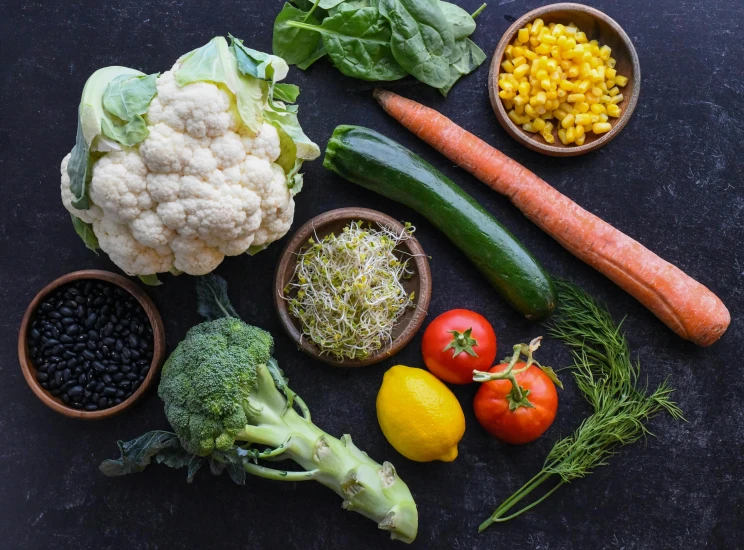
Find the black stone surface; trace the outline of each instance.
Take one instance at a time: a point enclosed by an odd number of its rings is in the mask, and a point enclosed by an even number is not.
[[[477,535],[476,526],[507,496],[538,471],[553,442],[576,427],[589,409],[568,380],[555,425],[535,444],[510,448],[488,437],[474,419],[470,405],[475,386],[453,388],[466,413],[467,429],[455,463],[414,464],[397,454],[384,439],[375,417],[375,396],[385,370],[396,362],[420,367],[419,337],[394,359],[353,372],[330,368],[304,358],[281,332],[270,301],[273,270],[282,242],[255,257],[229,258],[217,271],[229,280],[231,296],[246,321],[260,325],[276,335],[277,358],[319,425],[334,435],[348,434],[375,459],[392,461],[413,492],[420,510],[420,535],[413,548],[470,549],[683,549],[744,547],[744,394],[740,349],[744,295],[744,100],[743,4],[738,0],[631,0],[605,0],[591,3],[618,20],[635,42],[643,69],[642,93],[636,113],[623,133],[602,151],[579,158],[558,160],[534,154],[509,139],[492,114],[486,91],[487,65],[456,86],[448,99],[410,79],[388,87],[432,105],[537,173],[563,192],[709,286],[726,302],[734,318],[727,334],[715,346],[704,350],[679,339],[633,299],[564,251],[507,202],[417,140],[383,114],[371,98],[372,84],[346,79],[323,61],[306,73],[292,69],[289,80],[301,85],[301,120],[307,133],[323,147],[337,123],[363,124],[384,132],[417,152],[463,186],[514,232],[552,273],[571,278],[608,303],[617,319],[627,315],[625,330],[651,386],[669,377],[688,423],[658,417],[649,425],[657,437],[626,449],[589,477],[570,484],[525,516]],[[168,425],[155,394],[133,410],[107,422],[87,423],[67,419],[45,408],[26,387],[16,360],[16,337],[21,316],[32,295],[53,278],[80,268],[117,269],[108,259],[85,250],[59,200],[59,162],[74,144],[78,99],[87,76],[99,67],[118,64],[149,72],[166,71],[180,55],[221,34],[234,33],[255,48],[270,51],[272,21],[282,2],[141,0],[69,1],[0,0],[0,172],[3,182],[0,222],[0,341],[2,381],[0,395],[0,547],[9,549],[332,548],[403,548],[361,516],[340,510],[340,498],[318,484],[276,483],[253,478],[245,488],[203,473],[189,486],[183,472],[156,466],[137,476],[109,479],[98,473],[98,462],[117,453],[115,441]],[[418,215],[328,174],[319,160],[306,166],[306,188],[298,198],[295,227],[322,211],[344,206],[368,206],[416,224],[420,241],[431,257],[435,288],[430,315],[458,306],[476,309],[493,321],[503,351],[543,331],[512,312],[457,250]],[[184,275],[150,291],[163,315],[171,348],[196,321],[193,281]],[[479,18],[475,39],[489,55],[512,19],[545,2],[494,0]],[[568,353],[555,341],[546,341],[540,356],[558,368],[568,363]],[[481,0],[462,0],[460,4],[473,11]]]

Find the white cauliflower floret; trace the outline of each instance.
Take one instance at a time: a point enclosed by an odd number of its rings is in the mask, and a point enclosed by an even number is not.
[[[281,152],[279,136],[273,125],[264,123],[256,136],[244,135],[231,94],[214,84],[201,82],[178,87],[173,76],[178,65],[156,79],[157,94],[150,104],[145,119],[150,134],[137,147],[105,153],[94,165],[89,190],[91,208],[82,212],[71,207],[70,178],[67,174],[68,155],[62,162],[62,199],[66,208],[85,222],[91,224],[101,247],[120,268],[130,274],[148,275],[175,269],[194,275],[206,274],[216,268],[226,256],[243,254],[252,246],[263,246],[283,236],[289,230],[294,214],[294,202],[287,186],[284,171],[275,163]]]
[[[146,246],[133,237],[132,233],[127,225],[117,223],[110,219],[105,218],[93,223],[94,231],[102,250],[107,253],[113,262],[128,274],[149,275],[170,270],[174,262],[173,253],[169,247],[165,246],[157,248],[153,248]]]

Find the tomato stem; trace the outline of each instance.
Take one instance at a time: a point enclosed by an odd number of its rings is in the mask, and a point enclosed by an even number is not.
[[[472,338],[472,327],[461,333],[456,330],[447,331],[454,336],[450,343],[441,352],[445,352],[449,349],[453,349],[453,358],[459,354],[464,352],[473,357],[478,357],[477,353],[473,350],[473,347],[478,345],[477,339]]]

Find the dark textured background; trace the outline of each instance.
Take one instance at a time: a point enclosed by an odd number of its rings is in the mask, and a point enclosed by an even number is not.
[[[349,372],[314,363],[295,350],[281,331],[269,299],[273,270],[282,242],[256,257],[229,258],[217,271],[228,279],[233,300],[246,321],[260,325],[276,335],[278,359],[320,426],[335,435],[347,433],[374,458],[391,460],[413,492],[420,510],[420,533],[414,547],[451,549],[738,548],[744,547],[744,389],[741,360],[744,259],[744,169],[743,3],[738,0],[606,0],[591,3],[620,22],[636,44],[643,71],[642,93],[636,112],[624,132],[600,152],[572,159],[551,159],[526,150],[507,137],[492,114],[486,91],[487,63],[454,89],[447,101],[415,81],[398,82],[389,87],[432,105],[540,175],[574,199],[715,290],[732,312],[732,326],[719,343],[705,350],[681,340],[630,297],[564,251],[507,202],[425,146],[384,115],[371,98],[371,85],[342,77],[324,61],[305,73],[293,68],[288,79],[300,85],[301,122],[309,135],[323,147],[337,123],[370,125],[405,144],[451,176],[514,232],[551,272],[571,278],[606,302],[618,320],[624,315],[629,340],[652,386],[669,376],[688,423],[657,417],[650,425],[658,437],[625,449],[607,467],[562,489],[528,515],[478,535],[475,527],[506,497],[537,471],[555,440],[573,430],[589,411],[570,379],[561,393],[559,414],[553,427],[535,444],[510,448],[487,436],[474,419],[470,405],[475,386],[454,388],[467,417],[467,430],[455,463],[415,464],[398,455],[383,438],[375,419],[375,396],[385,370],[396,362],[420,367],[419,337],[392,361]],[[70,2],[0,0],[0,173],[4,182],[1,207],[0,366],[0,547],[9,549],[324,548],[401,548],[365,518],[341,510],[339,497],[317,484],[278,483],[256,479],[244,488],[202,472],[191,486],[183,473],[156,466],[137,476],[109,480],[97,471],[98,462],[116,453],[116,440],[167,426],[160,401],[153,395],[132,411],[109,421],[89,423],[67,419],[45,408],[26,387],[16,360],[16,336],[22,312],[34,294],[54,277],[82,268],[117,269],[103,256],[96,257],[80,243],[59,200],[59,162],[74,144],[78,98],[87,76],[101,66],[120,64],[151,72],[167,70],[178,56],[229,31],[256,48],[270,51],[271,25],[281,1],[224,1],[122,0]],[[432,258],[434,289],[431,316],[453,307],[472,307],[487,316],[496,328],[503,351],[542,332],[510,310],[458,251],[417,214],[349,184],[323,170],[320,160],[306,165],[306,186],[299,198],[295,227],[325,210],[352,205],[376,208],[417,225],[417,236]],[[171,347],[196,320],[193,281],[184,275],[150,291],[164,317]],[[475,39],[489,55],[512,19],[545,2],[493,0],[478,21]],[[569,356],[557,342],[547,341],[540,357],[557,368],[566,364]],[[480,0],[460,0],[472,12]]]

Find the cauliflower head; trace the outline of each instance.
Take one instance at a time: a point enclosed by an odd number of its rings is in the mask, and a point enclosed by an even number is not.
[[[154,275],[167,271],[201,275],[211,272],[227,257],[262,249],[286,234],[292,224],[295,206],[293,197],[303,183],[298,172],[303,160],[318,157],[319,148],[304,136],[297,122],[296,108],[277,99],[295,99],[294,86],[276,90],[276,76],[286,74],[282,60],[244,47],[236,38],[229,48],[224,38],[219,37],[203,47],[182,57],[170,70],[158,76],[121,75],[112,79],[104,74],[92,95],[87,88],[101,71],[95,72],[84,89],[76,148],[61,161],[61,197],[65,208],[82,223],[91,227],[99,246],[121,270],[131,275]],[[252,58],[246,73],[241,71],[241,58],[250,54],[264,62],[263,74]],[[89,104],[103,113],[97,128],[93,120],[83,121]],[[79,159],[87,144],[87,164]],[[127,83],[134,100],[127,101]],[[115,105],[123,97],[124,107]]]

